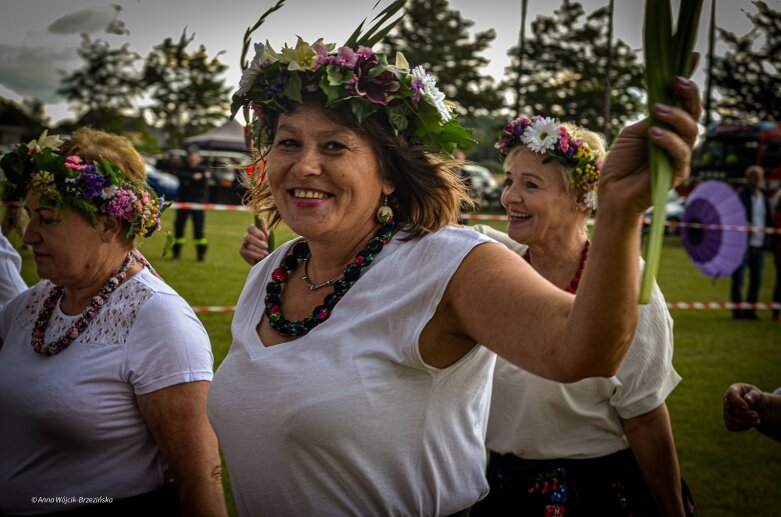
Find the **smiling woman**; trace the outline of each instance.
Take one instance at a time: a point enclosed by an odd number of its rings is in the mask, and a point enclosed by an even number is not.
[[[222,447],[238,511],[243,515],[461,515],[486,494],[484,437],[495,354],[538,375],[564,382],[614,373],[626,351],[636,322],[637,269],[640,220],[648,195],[648,177],[642,166],[649,137],[677,157],[678,181],[686,177],[700,107],[696,87],[689,83],[673,85],[685,107],[658,114],[673,129],[648,131],[643,123],[626,129],[616,142],[619,150],[604,167],[600,211],[604,220],[597,227],[577,298],[552,286],[519,257],[478,232],[455,226],[468,193],[456,175],[455,147],[468,147],[471,140],[430,76],[398,54],[393,62],[369,49],[371,42],[356,33],[344,47],[301,41],[278,52],[261,44],[234,97],[233,110],[246,109],[256,148],[264,150],[265,169],[253,179],[250,207],[276,224],[282,219],[301,237],[279,247],[251,270],[235,311],[230,351],[216,373],[207,408]]]

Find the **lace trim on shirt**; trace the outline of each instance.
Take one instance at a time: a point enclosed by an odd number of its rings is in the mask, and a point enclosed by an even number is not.
[[[156,292],[143,283],[132,278],[113,292],[111,296],[96,318],[79,337],[75,342],[101,343],[107,345],[124,345],[138,313],[142,307]],[[47,280],[42,280],[34,288],[24,307],[17,315],[17,320],[25,328],[31,331],[42,307],[43,302],[49,294],[54,284]],[[48,343],[58,338],[66,332],[68,328],[79,315],[66,316],[57,308],[53,313],[49,324],[46,330],[44,341]]]

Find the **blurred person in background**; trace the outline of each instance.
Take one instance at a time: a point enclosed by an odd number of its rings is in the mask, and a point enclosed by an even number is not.
[[[753,165],[746,168],[746,185],[738,191],[738,196],[744,207],[748,223],[754,230],[748,234],[748,247],[743,262],[733,273],[731,279],[731,301],[737,304],[742,303],[745,272],[749,271],[749,278],[746,302],[754,305],[758,302],[764,267],[764,252],[769,241],[768,236],[764,230],[773,227],[772,215],[768,198],[764,190],[764,171],[761,166]],[[733,311],[733,319],[754,320],[759,319],[754,308],[741,309],[736,307]]]
[[[209,180],[210,174],[206,168],[201,165],[202,158],[198,147],[193,145],[187,147],[187,153],[183,162],[180,166],[172,171],[180,180],[178,195],[178,201],[188,203],[208,203]],[[205,210],[199,209],[179,208],[176,212],[176,216],[174,224],[174,242],[172,250],[174,260],[180,260],[182,247],[187,242],[185,231],[188,218],[192,218],[194,242],[196,247],[197,260],[202,262],[206,260],[206,255],[208,243],[205,233]]]

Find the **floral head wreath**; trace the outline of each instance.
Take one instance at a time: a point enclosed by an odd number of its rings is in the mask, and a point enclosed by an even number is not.
[[[269,110],[280,113],[288,111],[297,103],[301,103],[305,92],[322,92],[329,108],[346,103],[359,123],[379,112],[383,112],[394,133],[405,136],[409,141],[425,145],[434,151],[453,152],[456,147],[468,148],[476,143],[471,136],[471,131],[463,127],[454,117],[452,105],[437,87],[435,79],[418,66],[411,70],[403,54],[397,52],[394,64],[389,64],[385,56],[375,53],[368,47],[358,44],[355,49],[348,45],[337,48],[335,44],[326,44],[320,39],[311,45],[299,37],[293,49],[285,45],[278,54],[269,44],[255,44],[255,57],[243,73],[238,90],[233,95],[232,111],[234,115],[241,106],[252,108],[253,116],[250,125],[254,144],[261,150],[270,144],[271,128],[264,123],[263,112]]]
[[[94,222],[100,214],[116,217],[129,223],[128,238],[134,238],[138,236],[148,237],[160,229],[160,214],[171,203],[165,203],[146,182],[129,180],[118,165],[105,158],[100,162],[87,163],[78,155],[60,156],[59,149],[63,143],[57,135],[48,136],[45,130],[40,138],[25,144],[17,144],[10,152],[0,156],[0,180],[16,187],[17,191],[25,195],[28,191],[41,195],[41,203],[55,208],[72,207],[84,213]]]
[[[595,211],[597,204],[596,189],[604,159],[584,141],[572,138],[565,126],[561,125],[558,120],[538,115],[531,118],[522,116],[513,120],[504,128],[502,138],[495,144],[495,148],[505,157],[510,153],[511,149],[519,145],[524,145],[534,153],[547,155],[543,164],[555,160],[564,165],[573,167],[569,188],[577,190],[584,190],[583,202]]]

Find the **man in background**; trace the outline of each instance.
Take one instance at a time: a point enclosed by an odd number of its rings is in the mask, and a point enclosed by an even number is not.
[[[183,164],[172,172],[180,179],[178,200],[182,202],[199,203],[208,203],[208,188],[209,172],[201,164],[201,156],[199,150],[196,146],[189,146]],[[205,211],[201,209],[178,209],[176,215],[174,229],[173,259],[178,260],[181,256],[181,249],[186,242],[185,229],[188,217],[192,217],[193,223],[194,241],[196,248],[198,261],[205,262],[208,241],[205,236]]]
[[[746,268],[749,272],[749,282],[746,302],[751,303],[757,303],[762,279],[764,256],[767,235],[764,230],[772,227],[771,211],[768,198],[764,190],[764,172],[761,166],[752,165],[746,169],[747,185],[738,191],[738,195],[745,209],[748,223],[754,229],[749,235],[749,245],[742,264],[735,271],[732,275],[731,292],[731,302],[736,303],[742,303],[743,282]],[[759,320],[754,308],[745,309],[734,308],[733,313],[733,319]]]

